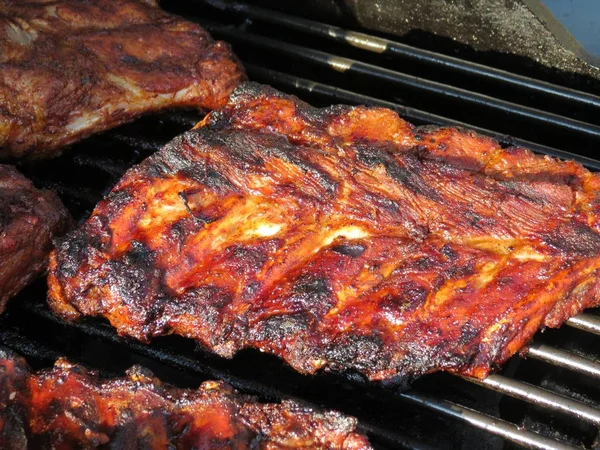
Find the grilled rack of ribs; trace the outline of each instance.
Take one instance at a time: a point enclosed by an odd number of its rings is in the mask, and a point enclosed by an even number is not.
[[[247,346],[280,356],[303,374],[319,370],[358,371],[375,380],[411,377],[442,370],[482,378],[522,348],[540,327],[556,327],[585,308],[599,304],[600,231],[600,178],[576,163],[538,156],[523,148],[502,148],[494,140],[455,128],[416,128],[391,111],[379,108],[339,106],[317,109],[267,87],[249,83],[237,89],[226,107],[209,115],[197,128],[177,138],[126,174],[82,227],[68,234],[51,257],[50,304],[59,315],[72,321],[83,315],[106,317],[119,333],[145,341],[171,332],[198,340],[208,349],[227,358]]]
[[[8,165],[0,165],[0,313],[4,310],[8,300],[42,272],[46,270],[49,254],[52,248],[52,237],[64,233],[71,223],[71,217],[56,194],[50,191],[36,189],[33,184],[13,167]]]
[[[333,411],[319,412],[290,400],[275,404],[258,403],[253,397],[240,394],[223,382],[206,381],[196,390],[181,389],[163,384],[144,368],[136,367],[130,369],[124,378],[102,379],[94,372],[62,360],[57,361],[54,368],[32,373],[23,359],[6,350],[0,349],[0,447],[9,450],[33,448],[73,449],[78,448],[210,449],[214,448],[257,449],[295,448],[360,450],[371,448],[366,438],[355,432],[356,420]]]
[[[9,0],[0,0],[0,157],[46,158],[56,155],[64,146],[90,135],[129,121],[143,113],[171,107],[188,107],[212,109],[223,105],[234,87],[245,78],[243,68],[226,43],[214,40],[200,26],[162,11],[155,0],[90,0],[85,2],[36,0],[24,2]]]

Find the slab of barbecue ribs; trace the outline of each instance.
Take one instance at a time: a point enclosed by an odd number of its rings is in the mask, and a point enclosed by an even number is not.
[[[56,155],[63,147],[89,135],[132,120],[141,114],[171,107],[190,107],[212,109],[223,105],[234,87],[245,77],[243,69],[227,44],[214,40],[200,26],[162,11],[154,0],[21,1],[15,0],[0,0],[0,157],[44,158]]]
[[[600,178],[576,163],[538,156],[523,148],[502,149],[497,142],[468,131],[446,128],[415,128],[391,111],[379,108],[336,106],[319,110],[267,87],[249,83],[236,90],[227,106],[209,115],[199,127],[179,137],[126,174],[81,228],[68,235],[51,257],[50,304],[66,320],[85,315],[106,317],[121,334],[144,340],[171,332],[196,339],[212,351],[227,358],[247,346],[280,356],[300,372],[355,370],[377,380],[418,375],[443,370],[481,378],[522,348],[541,327],[557,327],[580,310],[599,304],[600,230]]]
[[[23,359],[4,349],[0,349],[0,448],[7,450],[23,450],[27,448],[50,448],[58,450],[104,448],[127,449],[278,449],[289,448],[361,450],[371,448],[366,438],[355,432],[356,420],[332,411],[319,412],[291,401],[274,404],[259,403],[255,398],[241,394],[222,382],[206,381],[196,390],[181,389],[163,384],[144,368],[134,366],[124,378],[102,379],[94,372],[60,359],[53,369],[31,372]]]
[[[65,232],[71,223],[70,215],[56,194],[47,190],[39,190],[12,166],[0,164],[0,312],[4,311],[7,301],[47,268],[48,256],[52,248],[52,237]]]

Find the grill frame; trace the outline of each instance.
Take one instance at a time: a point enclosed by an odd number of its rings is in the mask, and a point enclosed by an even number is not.
[[[208,20],[185,14],[203,25],[217,37],[231,40],[236,51],[236,42],[242,40],[256,52],[267,50],[316,65],[322,71],[341,71],[345,74],[362,76],[366,80],[385,80],[425,92],[456,98],[468,105],[482,105],[556,129],[600,143],[600,124],[544,112],[531,107],[473,92],[312,48],[301,43],[287,43],[247,30],[256,22],[293,29],[298,32],[339,44],[357,47],[362,52],[382,54],[386,52],[435,68],[449,69],[463,75],[514,88],[579,107],[600,109],[600,97],[444,55],[411,47],[389,39],[300,18],[242,3],[221,4],[207,0],[185,10],[210,11]],[[0,342],[34,359],[48,363],[64,352],[59,344],[44,345],[38,332],[27,330],[26,321],[32,317],[46,329],[63,329],[140,356],[188,375],[187,382],[198,377],[223,379],[239,389],[268,400],[290,398],[307,403],[306,399],[285,383],[281,385],[265,383],[236,372],[236,363],[223,362],[196,349],[180,352],[161,342],[147,345],[117,336],[111,328],[99,320],[88,320],[67,326],[51,313],[44,302],[43,286],[39,283],[15,300],[1,321]],[[98,199],[108,191],[126,169],[160,148],[169,138],[194,125],[201,116],[193,112],[166,112],[86,140],[64,156],[45,165],[21,167],[40,186],[55,188],[79,220],[85,219]],[[597,432],[600,425],[600,405],[514,378],[514,367],[522,365],[525,359],[536,360],[550,370],[566,370],[593,380],[600,379],[600,362],[595,358],[547,344],[535,341],[511,361],[503,371],[482,381],[465,378],[467,385],[499,393],[530,405],[541,407],[553,417],[566,417],[591,424]],[[306,78],[247,61],[242,58],[252,79],[272,84],[308,100],[319,98],[326,103],[363,104],[388,107],[413,123],[465,127],[496,139],[506,146],[524,146],[539,153],[578,161],[591,170],[600,170],[600,161],[575,153],[572,148],[554,148],[545,144],[507,135],[503,131],[466,123],[461,120],[367,94]],[[461,426],[466,425],[483,431],[483,436],[494,436],[521,447],[543,449],[564,449],[577,447],[530,430],[464,402],[450,400],[415,389],[403,391],[396,386],[375,387],[351,375],[344,376],[305,377],[305,387],[315,382],[342,386],[341,391],[369,393],[374,389],[381,395],[389,395],[410,409],[429,411]],[[379,447],[432,448],[422,437],[415,437],[359,415],[360,427]],[[569,320],[565,325],[588,335],[593,340],[600,336],[600,317],[593,312],[579,315]],[[70,180],[69,171],[73,168],[96,173],[102,181],[91,188]],[[69,350],[67,356],[104,366],[85,353]],[[147,136],[154,122],[161,124],[157,136]],[[218,19],[228,14],[235,14],[233,22],[219,23]],[[331,402],[326,398],[314,403],[328,407]],[[593,441],[588,448],[596,448]]]

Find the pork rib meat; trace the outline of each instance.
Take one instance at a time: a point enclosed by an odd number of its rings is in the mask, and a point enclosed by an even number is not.
[[[372,379],[410,377],[441,370],[482,378],[522,348],[541,327],[557,327],[582,309],[600,304],[600,178],[573,162],[538,156],[523,148],[502,148],[494,140],[454,128],[416,128],[388,109],[341,106],[317,109],[265,86],[248,84],[236,90],[227,106],[209,115],[199,127],[179,137],[126,174],[84,225],[61,242],[51,259],[50,302],[55,311],[70,320],[85,315],[106,317],[119,332],[146,341],[155,336],[174,333],[195,339],[212,351],[228,358],[242,348],[251,347],[280,356],[301,372],[358,370]]]
[[[37,159],[55,156],[65,146],[90,135],[132,120],[141,114],[171,107],[191,107],[201,109],[212,109],[224,105],[233,88],[245,78],[243,68],[226,43],[213,40],[209,34],[198,25],[162,11],[155,0],[20,1],[0,0],[0,157]]]
[[[220,448],[239,449],[281,449],[288,448],[332,450],[366,450],[372,448],[365,437],[355,432],[356,420],[334,411],[321,412],[292,401],[277,403],[260,403],[253,397],[241,394],[223,382],[206,381],[197,390],[177,388],[160,382],[147,369],[137,366],[130,369],[125,377],[107,379],[99,377],[95,372],[62,359],[57,361],[54,368],[31,372],[24,360],[11,352],[0,348],[0,447],[9,450],[23,450],[27,448],[85,449],[108,448],[180,449]]]
[[[12,166],[0,164],[0,312],[3,311],[9,299],[17,293],[33,279],[47,269],[48,256],[52,248],[52,238],[65,232],[71,223],[70,215],[56,194],[48,190],[39,190]]]

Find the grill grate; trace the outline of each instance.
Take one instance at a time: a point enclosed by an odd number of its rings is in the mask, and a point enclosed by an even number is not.
[[[182,385],[198,385],[202,379],[219,378],[267,400],[290,398],[340,410],[359,417],[361,428],[379,448],[534,448],[538,449],[599,448],[600,406],[600,355],[595,348],[600,335],[600,316],[594,311],[572,318],[562,329],[538,333],[534,342],[505,366],[501,373],[481,381],[438,373],[422,378],[406,391],[397,386],[368,383],[352,374],[344,376],[326,374],[309,377],[298,375],[275,358],[246,350],[229,362],[207,354],[185,339],[174,337],[159,338],[149,346],[117,336],[107,324],[96,319],[66,326],[45,306],[45,287],[42,281],[26,290],[1,319],[0,341],[29,356],[35,364],[46,365],[62,354],[109,372],[122,370],[133,363],[143,363],[164,379]],[[229,40],[244,62],[252,79],[274,85],[317,105],[340,103],[379,105],[393,109],[413,123],[464,126],[499,140],[504,146],[523,145],[539,153],[574,159],[593,170],[600,170],[600,162],[589,157],[600,142],[600,96],[582,92],[411,47],[381,37],[331,26],[241,3],[228,3],[225,9],[202,3],[190,9],[190,4],[173,2],[169,7],[184,15],[194,9],[203,14],[202,23],[217,37]],[[26,166],[21,169],[39,185],[56,189],[75,216],[83,221],[128,167],[147,157],[173,137],[194,125],[201,116],[193,112],[169,112],[148,117],[85,141],[64,156],[39,166]]]

